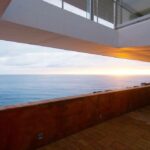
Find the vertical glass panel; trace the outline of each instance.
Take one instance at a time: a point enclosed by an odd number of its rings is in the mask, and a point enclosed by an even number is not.
[[[117,13],[118,11],[117,16],[117,23],[120,24],[124,23],[130,20],[130,18],[131,12],[125,8],[123,8],[121,3],[119,3],[121,4],[117,3]]]
[[[94,21],[104,25],[108,27],[112,28],[114,27],[113,22],[113,6],[114,8],[113,3],[113,1],[111,0],[93,0],[94,2],[93,8],[94,16]]]
[[[117,17],[118,24],[121,24],[127,22],[131,20],[133,20],[137,18],[139,18],[146,15],[150,14],[150,0],[118,0],[117,5],[118,16],[117,14],[118,19]]]
[[[102,24],[111,28],[113,28],[113,0],[42,0],[48,3],[56,6],[73,13],[78,15],[96,22]]]
[[[43,1],[56,6],[61,8],[62,6],[62,0],[43,0]]]
[[[65,10],[69,11],[76,14],[86,18],[87,16],[87,5],[86,1],[88,0],[63,0],[63,5]]]
[[[99,11],[98,6],[98,1],[100,0],[94,0],[93,9],[94,21],[97,22],[98,22],[98,9]]]
[[[98,18],[101,18],[109,22],[113,23],[113,8],[114,8],[113,4],[113,0],[98,0],[98,7],[97,5],[98,11]]]
[[[86,5],[86,12],[87,10],[86,14],[86,18],[89,19],[91,18],[91,0],[87,0]]]

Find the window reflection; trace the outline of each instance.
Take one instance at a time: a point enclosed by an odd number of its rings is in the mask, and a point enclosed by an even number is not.
[[[74,6],[68,3],[64,2],[64,9],[71,12],[86,18],[86,11],[85,11]]]

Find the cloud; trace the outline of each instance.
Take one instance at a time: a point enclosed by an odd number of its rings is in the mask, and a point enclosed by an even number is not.
[[[61,70],[62,73],[67,67],[67,70],[73,70],[73,68],[78,68],[78,71],[86,68],[90,70],[90,68],[96,68],[101,70],[118,69],[122,68],[127,69],[125,68],[134,69],[150,69],[150,63],[147,63],[122,59],[108,57],[104,56],[94,55],[89,54],[70,51],[61,50],[52,48],[37,46],[25,44],[9,42],[4,41],[0,41],[0,73],[7,70],[11,73],[11,72],[15,72],[15,69],[19,74],[19,70],[21,71],[26,69],[31,71],[37,69],[37,73],[39,68],[39,72],[43,69],[46,73],[46,68],[48,72],[48,70],[53,69],[52,72],[57,70]]]
[[[67,67],[93,67],[98,65],[98,63],[96,64],[93,62],[88,60],[92,59],[92,55],[90,58],[88,55],[82,54],[76,54],[72,53],[72,54],[63,53],[59,53],[55,52],[56,53],[46,52],[39,52],[37,53],[27,53],[23,54],[4,57],[0,57],[0,63],[7,66],[18,66],[22,67],[26,66],[31,67],[49,67],[47,68],[54,67],[60,68]]]

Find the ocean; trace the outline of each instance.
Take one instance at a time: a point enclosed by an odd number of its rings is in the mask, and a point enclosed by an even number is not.
[[[81,94],[85,94],[92,93],[98,91],[124,89],[128,87],[137,86],[141,84],[139,83],[146,82],[150,82],[150,76],[110,76],[90,75],[0,75],[0,106],[5,106],[17,104],[30,102],[48,99],[65,97],[70,96],[76,96]]]

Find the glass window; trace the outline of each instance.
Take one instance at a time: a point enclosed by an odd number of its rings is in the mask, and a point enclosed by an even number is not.
[[[150,0],[118,0],[117,5],[117,13],[118,11],[117,20],[118,24],[121,24],[137,18],[143,17],[144,16],[150,14]]]
[[[87,5],[86,0],[64,0],[63,3],[64,9],[71,12],[86,18],[87,16],[87,11],[86,13],[87,7]]]
[[[61,8],[62,6],[62,0],[43,0],[43,1],[53,5]]]

